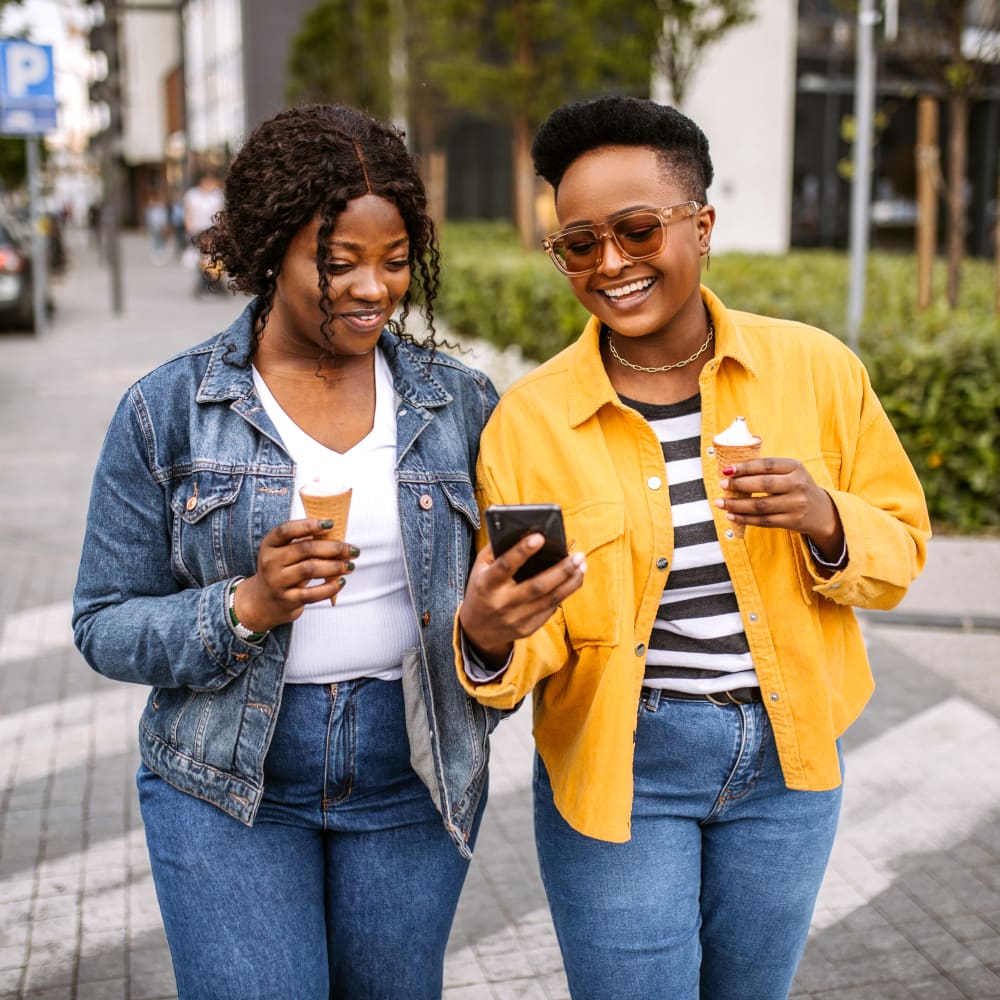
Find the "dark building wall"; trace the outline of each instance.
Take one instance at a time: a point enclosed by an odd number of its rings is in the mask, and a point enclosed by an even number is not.
[[[315,5],[316,0],[281,0],[280,4],[272,0],[242,0],[243,68],[246,104],[247,128],[251,129],[287,106],[285,98],[289,52],[292,38],[299,30],[303,16]]]

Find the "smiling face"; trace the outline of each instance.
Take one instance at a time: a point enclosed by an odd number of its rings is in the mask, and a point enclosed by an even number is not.
[[[318,217],[298,232],[289,244],[276,279],[272,310],[267,320],[266,336],[271,348],[279,347],[288,354],[314,359],[324,352],[338,357],[369,354],[410,283],[409,240],[403,218],[394,203],[371,194],[350,201],[339,217],[329,243],[328,290],[326,299],[330,317],[328,339],[323,330],[324,318],[316,259],[317,237],[321,223]]]
[[[700,296],[700,263],[714,223],[714,210],[709,205],[693,215],[679,212],[666,226],[664,243],[656,255],[637,262],[626,257],[609,235],[604,234],[601,265],[593,273],[568,277],[576,296],[584,307],[617,333],[625,337],[672,341],[679,345],[704,338],[705,316]],[[672,177],[652,148],[609,146],[588,151],[573,162],[563,175],[555,200],[561,228],[602,224],[635,209],[659,209],[691,200],[695,195]]]

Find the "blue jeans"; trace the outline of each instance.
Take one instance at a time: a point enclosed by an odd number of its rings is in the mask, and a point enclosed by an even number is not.
[[[410,767],[401,683],[367,679],[335,685],[285,685],[276,731],[265,761],[265,796],[252,829],[212,805],[179,791],[142,766],[138,775],[139,796],[156,889],[173,961],[180,1000],[247,1000],[269,998],[377,1000],[430,1000],[441,996],[445,947],[468,865],[448,835],[426,788]]]
[[[535,834],[542,876],[574,1000],[785,1000],[805,944],[815,902],[832,847],[842,793],[791,791],[784,784],[766,711],[761,704],[720,707],[707,702],[674,700],[644,689],[638,713],[630,842],[615,845],[574,832],[555,809],[546,768],[536,756],[535,787]]]

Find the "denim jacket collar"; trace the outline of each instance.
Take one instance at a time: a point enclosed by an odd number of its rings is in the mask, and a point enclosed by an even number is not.
[[[247,399],[254,390],[250,366],[253,347],[253,323],[257,299],[251,301],[233,323],[215,339],[210,348],[210,358],[197,392],[197,402],[208,403]],[[430,366],[420,360],[416,351],[388,330],[383,330],[378,343],[393,375],[394,387],[400,398],[416,408],[431,408],[445,406],[454,398],[431,374]]]

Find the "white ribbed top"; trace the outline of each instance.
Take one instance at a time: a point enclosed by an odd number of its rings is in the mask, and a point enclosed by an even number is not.
[[[307,605],[302,616],[294,622],[285,678],[289,683],[331,683],[367,676],[388,680],[399,679],[403,652],[420,644],[418,629],[406,581],[395,477],[396,435],[395,411],[397,403],[389,369],[379,350],[375,351],[376,407],[373,427],[369,434],[344,454],[327,448],[301,430],[281,408],[255,368],[253,374],[256,392],[296,465],[295,490],[291,514],[292,520],[306,516],[297,490],[317,475],[353,489],[346,540],[362,550],[335,606],[326,601]]]

